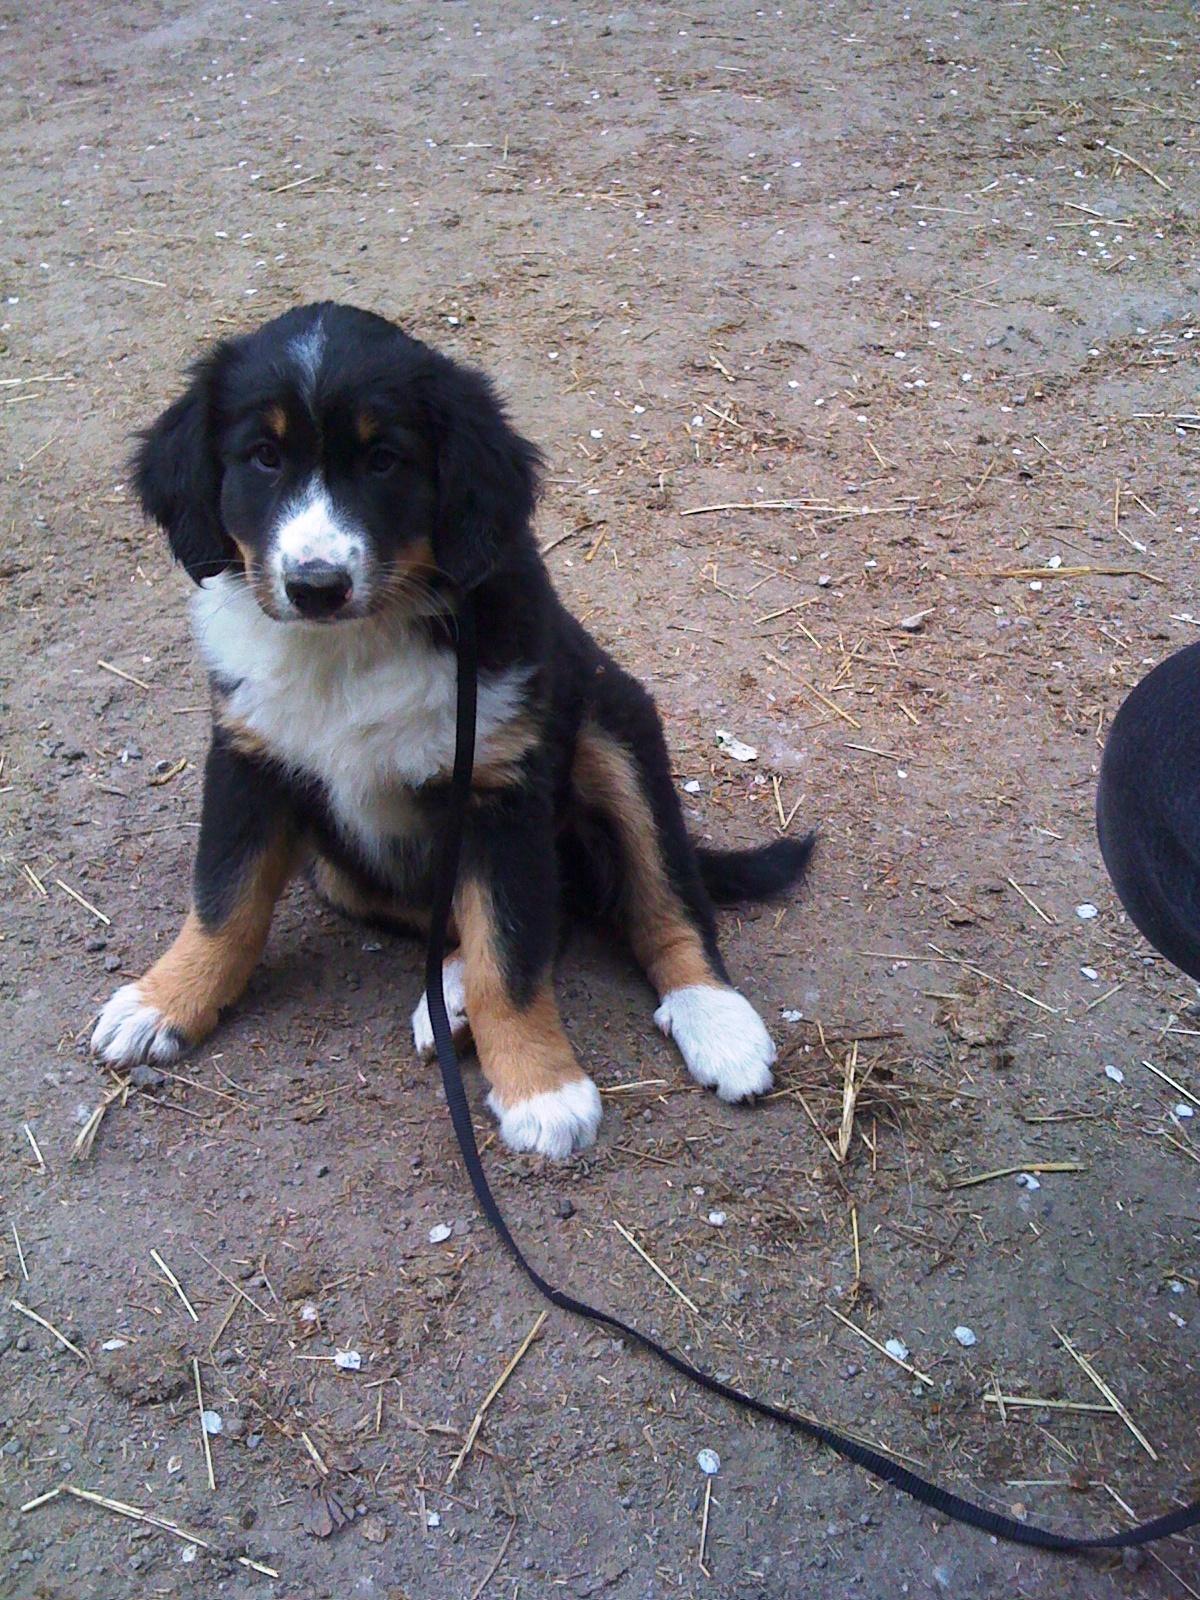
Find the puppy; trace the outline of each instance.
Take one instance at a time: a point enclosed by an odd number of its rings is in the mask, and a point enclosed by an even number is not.
[[[294,310],[245,337],[219,344],[192,369],[190,386],[144,436],[134,466],[138,496],[196,585],[192,627],[209,674],[213,712],[190,913],[169,952],[104,1006],[92,1048],[112,1066],[168,1061],[206,1037],[243,990],[264,946],[275,903],[291,876],[307,868],[323,899],[342,911],[422,930],[428,910],[455,743],[454,594],[473,590],[478,620],[479,684],[475,772],[454,906],[456,953],[446,960],[445,991],[457,1035],[471,1034],[506,1145],[559,1158],[593,1142],[601,1116],[599,1093],[577,1063],[557,1011],[550,974],[563,910],[618,924],[659,998],[655,1022],[675,1040],[693,1077],[733,1102],[768,1090],[775,1047],[756,1011],[731,987],[717,942],[712,903],[779,895],[799,880],[812,838],[729,853],[697,848],[686,834],[655,703],[559,604],[531,534],[539,454],[512,429],[489,383],[368,312],[326,302]],[[417,1051],[433,1049],[425,999],[412,1016]]]

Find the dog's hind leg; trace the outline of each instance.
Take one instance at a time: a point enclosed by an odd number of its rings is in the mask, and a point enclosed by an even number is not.
[[[207,759],[199,845],[194,871],[192,908],[174,944],[140,979],[117,990],[103,1009],[92,1036],[92,1050],[114,1066],[131,1066],[144,1059],[164,1063],[210,1034],[220,1011],[240,996],[263,950],[277,897],[302,860],[303,846],[284,795],[266,770],[230,746],[218,729]]]
[[[727,1101],[737,1101],[768,1091],[776,1049],[763,1023],[748,1001],[731,987],[718,947],[712,908],[674,789],[666,747],[654,703],[642,687],[608,662],[604,670],[612,685],[596,699],[592,717],[580,730],[571,778],[577,802],[589,811],[599,812],[617,843],[620,859],[619,917],[635,954],[660,998],[655,1023],[674,1038],[692,1075]]]

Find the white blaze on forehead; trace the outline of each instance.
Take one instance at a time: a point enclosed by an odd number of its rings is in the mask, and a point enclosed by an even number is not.
[[[306,382],[310,386],[315,382],[325,348],[326,338],[323,319],[318,319],[310,328],[290,342],[288,347],[290,355],[299,367]]]
[[[365,583],[367,563],[366,541],[362,532],[346,524],[339,516],[319,475],[312,479],[302,497],[286,506],[275,535],[272,565],[281,604],[287,604],[283,585],[288,575],[302,563],[319,560],[344,569],[351,577],[354,599],[360,602],[366,598],[362,591]]]

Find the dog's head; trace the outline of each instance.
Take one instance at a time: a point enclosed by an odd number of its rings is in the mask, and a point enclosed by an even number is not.
[[[327,303],[295,309],[243,338],[218,345],[193,368],[190,386],[145,434],[135,460],[135,482],[143,507],[166,531],[173,552],[196,582],[229,569],[243,569],[261,608],[276,620],[338,621],[377,613],[392,605],[423,609],[445,580],[469,588],[505,564],[526,538],[537,489],[538,452],[512,430],[489,383],[368,312]]]

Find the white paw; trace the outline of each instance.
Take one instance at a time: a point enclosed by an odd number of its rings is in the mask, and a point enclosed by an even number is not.
[[[762,1020],[745,998],[732,989],[695,985],[667,992],[653,1018],[660,1030],[674,1038],[693,1077],[703,1085],[715,1088],[720,1098],[731,1103],[769,1091],[772,1086],[771,1066],[776,1058],[776,1048]]]
[[[132,1066],[144,1061],[165,1064],[177,1059],[184,1042],[176,1029],[166,1022],[160,1009],[145,1003],[137,984],[127,984],[118,989],[104,1007],[92,1035],[91,1050],[114,1066]]]
[[[443,966],[443,991],[452,1034],[456,1039],[468,1030],[464,981],[464,961],[457,955],[447,959]],[[427,994],[423,994],[411,1020],[415,1048],[419,1057],[426,1058],[435,1054],[435,1045],[429,1010]]]
[[[576,1149],[585,1149],[594,1143],[601,1118],[601,1101],[594,1082],[585,1076],[568,1083],[558,1090],[538,1093],[506,1109],[498,1102],[494,1090],[488,1095],[488,1104],[499,1119],[501,1138],[508,1148],[517,1152],[536,1152],[562,1161]]]

